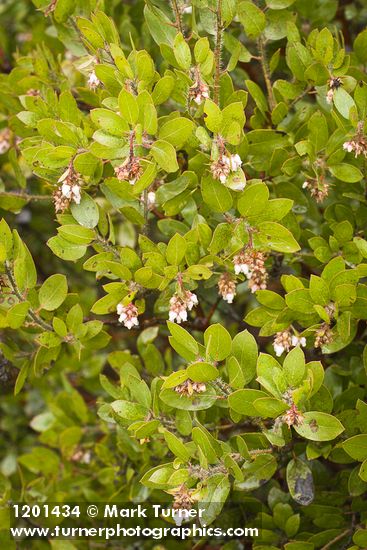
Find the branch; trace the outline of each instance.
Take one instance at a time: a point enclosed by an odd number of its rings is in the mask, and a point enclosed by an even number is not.
[[[26,193],[8,192],[3,192],[5,191],[1,192],[0,191],[0,196],[9,196],[13,197],[20,198],[30,201],[32,200],[36,201],[40,201],[43,200],[48,201],[52,200],[52,199],[51,195],[34,195]]]
[[[215,63],[215,70],[213,92],[213,100],[215,104],[219,105],[220,81],[220,72],[221,74],[220,66],[221,60],[222,38],[222,33],[223,29],[222,22],[222,0],[217,0],[216,26],[216,41],[214,53]]]
[[[175,26],[179,32],[183,35],[184,35],[181,17],[180,10],[178,3],[178,0],[171,0],[172,9],[175,17]]]
[[[333,545],[333,544],[337,542],[343,538],[347,535],[351,533],[351,529],[347,529],[334,538],[321,548],[320,550],[326,550],[330,549]]]
[[[270,76],[270,72],[267,61],[265,47],[265,42],[263,38],[259,38],[258,43],[260,54],[260,61],[268,94],[269,104],[272,111],[276,105],[276,103],[273,92],[271,80]]]
[[[25,301],[17,286],[11,270],[9,266],[8,262],[5,262],[5,270],[11,286],[14,293],[21,303]],[[45,330],[49,331],[53,331],[53,327],[47,323],[38,315],[30,308],[28,312],[29,317],[39,326]]]

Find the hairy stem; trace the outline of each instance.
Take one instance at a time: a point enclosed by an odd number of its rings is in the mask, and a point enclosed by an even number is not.
[[[5,270],[11,286],[14,293],[16,295],[20,302],[25,302],[24,298],[19,290],[15,280],[8,262],[5,262]],[[53,327],[47,323],[38,315],[30,308],[28,311],[28,316],[39,326],[45,330],[49,331],[53,331]]]
[[[221,60],[222,38],[223,27],[222,24],[222,0],[217,0],[216,26],[216,40],[214,53],[215,61],[215,70],[213,92],[213,101],[219,106],[220,81],[220,77],[221,67],[220,68]]]
[[[334,538],[321,548],[321,550],[327,550],[333,546],[334,544],[335,543],[342,539],[346,536],[351,533],[351,529],[347,529]]]
[[[0,196],[9,196],[13,197],[22,198],[29,201],[33,200],[34,201],[40,201],[45,200],[43,201],[48,201],[52,200],[52,199],[51,195],[34,195],[26,193],[9,192],[3,191],[5,192],[0,192]]]
[[[175,25],[178,31],[184,35],[183,30],[183,29],[179,4],[178,0],[171,0],[172,9],[175,17]]]
[[[270,72],[267,60],[265,48],[265,42],[263,38],[260,38],[258,42],[259,49],[260,55],[260,61],[262,69],[267,90],[270,107],[272,111],[276,105],[276,103],[273,92],[271,80],[270,76]]]

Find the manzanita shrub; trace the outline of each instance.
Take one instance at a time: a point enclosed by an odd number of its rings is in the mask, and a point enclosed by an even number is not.
[[[365,351],[367,310],[367,173],[367,39],[365,3],[330,0],[131,0],[33,0],[34,6],[25,1],[5,0],[1,5],[0,168],[0,270],[1,498],[0,525],[7,536],[8,502],[156,502],[166,498],[178,508],[200,501],[210,504],[205,523],[216,522],[231,501],[254,513],[253,525],[260,528],[260,536],[252,541],[226,541],[219,547],[300,550],[367,549],[367,355]],[[89,542],[26,541],[24,548],[87,549]],[[190,546],[192,542],[162,541],[167,547]]]

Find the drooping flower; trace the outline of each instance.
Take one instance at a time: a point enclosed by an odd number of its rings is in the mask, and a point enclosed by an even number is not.
[[[192,100],[199,105],[204,101],[210,97],[209,92],[209,86],[198,76],[196,81],[194,83],[189,89],[189,99]]]
[[[367,156],[367,140],[364,134],[364,123],[359,121],[356,133],[351,140],[344,142],[343,147],[344,150],[350,153],[354,153],[355,158],[361,155]]]
[[[285,331],[277,332],[273,342],[273,346],[276,356],[279,357],[286,351],[287,353],[290,349],[292,344],[292,335],[290,331],[288,330],[283,330]]]
[[[206,387],[205,383],[199,382],[195,382],[190,379],[186,379],[183,383],[176,386],[175,386],[174,390],[181,395],[187,396],[191,397],[194,393],[198,393],[198,394],[202,393],[206,391]]]
[[[89,75],[88,80],[88,85],[91,90],[94,90],[98,88],[101,84],[101,82],[97,76],[95,70],[92,70]]]
[[[137,180],[140,176],[142,172],[142,168],[140,164],[140,159],[131,154],[130,156],[126,158],[124,162],[119,166],[115,167],[115,173],[117,178],[121,181],[128,181],[133,186]]]
[[[125,305],[119,303],[116,308],[117,313],[119,316],[119,322],[124,324],[125,327],[129,329],[129,330],[135,326],[139,326],[138,315],[138,310],[136,306],[132,303]]]
[[[227,179],[231,172],[236,172],[240,168],[242,164],[242,160],[238,154],[229,155],[222,153],[217,160],[212,163],[210,168],[214,179],[218,179],[221,183],[225,183]]]
[[[310,191],[311,197],[315,198],[316,202],[321,203],[329,195],[329,191],[330,185],[323,177],[320,177],[319,180],[314,179],[313,181],[305,181],[301,187]]]
[[[60,211],[62,212],[69,207],[71,202],[74,202],[76,204],[80,204],[81,198],[81,187],[80,183],[81,181],[79,176],[73,169],[71,164],[67,169],[61,176],[58,181],[59,184],[61,184],[58,188],[53,194],[53,198],[56,212]]]
[[[263,290],[267,288],[268,273],[267,273],[265,265],[266,255],[262,252],[251,248],[241,252],[233,258],[234,267],[236,275],[243,273],[249,281],[248,286],[252,293],[256,292],[258,290]]]
[[[287,424],[289,428],[294,425],[296,426],[300,426],[303,422],[304,418],[303,414],[300,412],[294,403],[292,403],[290,407],[283,416],[282,418],[283,422]]]
[[[8,128],[4,128],[4,129],[0,131],[0,155],[5,154],[9,149],[11,145],[11,132]]]
[[[250,266],[248,262],[249,261],[248,257],[244,251],[242,251],[233,258],[234,268],[236,275],[238,275],[242,273],[247,277],[251,276],[250,270]]]
[[[152,208],[155,206],[156,202],[156,195],[154,191],[149,191],[147,194],[147,202],[148,208]]]
[[[226,155],[222,155],[215,161],[211,163],[210,169],[212,173],[214,179],[218,179],[221,183],[225,183],[230,173],[230,166],[228,161],[228,157]]]
[[[297,347],[295,346],[299,345],[302,347],[306,347],[307,342],[305,337],[295,336],[297,335],[292,335],[292,347]]]
[[[316,331],[315,336],[315,340],[314,347],[317,348],[321,348],[321,347],[330,343],[333,341],[333,333],[328,323],[323,323]]]
[[[191,508],[194,501],[192,497],[192,491],[190,491],[183,483],[178,489],[174,491],[174,499],[173,508],[176,509],[189,509]]]
[[[306,347],[306,338],[298,336],[294,334],[288,329],[285,330],[277,333],[276,334],[273,342],[273,346],[276,356],[279,357],[285,352],[288,352],[292,347],[296,347],[298,344],[302,347]]]
[[[225,301],[232,305],[236,292],[236,284],[232,277],[229,273],[225,273],[220,276],[218,283],[218,289],[219,293]]]
[[[341,78],[337,77],[332,77],[329,81],[329,89],[327,93],[326,100],[330,105],[331,103],[332,105],[334,96],[335,90],[342,86],[342,82]]]
[[[187,321],[187,310],[190,311],[198,304],[198,300],[197,295],[188,291],[183,289],[180,293],[176,293],[172,296],[170,300],[169,319],[171,322],[175,322],[179,324],[183,322]]]

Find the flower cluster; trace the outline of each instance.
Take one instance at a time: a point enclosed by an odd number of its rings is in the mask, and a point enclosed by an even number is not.
[[[265,265],[266,255],[260,251],[251,248],[241,252],[233,258],[234,268],[236,275],[243,273],[249,281],[248,285],[252,293],[256,292],[258,290],[263,290],[267,288],[267,284],[268,276]]]
[[[172,296],[170,300],[169,319],[171,322],[175,322],[179,323],[187,321],[187,310],[191,311],[198,303],[198,299],[195,293],[182,289],[180,293],[176,293]]]
[[[130,185],[134,185],[137,180],[140,176],[142,172],[142,168],[140,164],[140,159],[131,154],[120,166],[115,167],[115,173],[117,178],[121,181],[129,181]]]
[[[343,147],[344,150],[350,153],[354,153],[355,158],[361,155],[364,155],[364,157],[367,157],[367,141],[364,135],[363,130],[363,122],[358,124],[357,132],[353,138],[349,141],[344,142]]]
[[[174,491],[174,500],[173,507],[175,510],[180,509],[187,509],[187,510],[191,509],[192,505],[194,501],[192,497],[192,493],[185,485],[181,485],[178,489]]]
[[[292,332],[288,329],[277,333],[275,337],[273,342],[273,346],[276,356],[279,357],[286,351],[288,352],[292,347],[296,347],[298,345],[305,347],[306,345],[306,338],[304,337],[297,336],[291,333]]]
[[[292,403],[290,407],[282,417],[282,421],[286,424],[287,424],[289,428],[294,425],[297,426],[301,425],[303,423],[304,417],[302,413],[298,410],[297,406],[293,403]]]
[[[219,180],[221,183],[225,183],[227,179],[231,172],[236,172],[242,166],[242,160],[238,154],[227,155],[229,154],[222,153],[216,161],[212,162],[210,169],[214,178]]]
[[[89,75],[88,80],[88,85],[91,90],[95,90],[96,89],[100,86],[101,82],[97,76],[95,72],[95,70],[92,70]]]
[[[136,306],[132,303],[125,305],[119,303],[116,308],[117,313],[119,316],[119,322],[124,324],[124,326],[130,330],[131,328],[139,326],[138,315],[138,310]]]
[[[11,132],[8,128],[4,128],[4,129],[0,131],[0,155],[5,154],[9,149],[11,145]]]
[[[225,273],[220,276],[218,283],[218,292],[227,303],[232,304],[236,293],[236,284],[232,277],[229,273]]]
[[[337,77],[332,77],[329,81],[329,89],[327,93],[326,100],[329,104],[332,104],[333,102],[335,90],[342,86],[342,82],[341,78]]]
[[[58,181],[59,184],[61,184],[58,188],[53,194],[53,198],[56,212],[63,212],[69,207],[71,202],[74,202],[76,204],[80,204],[81,198],[81,191],[80,178],[71,165],[67,169],[61,176]]]
[[[316,331],[315,336],[315,340],[314,347],[317,348],[321,348],[321,347],[330,343],[333,341],[333,333],[328,323],[323,323]]]
[[[316,202],[320,203],[329,195],[329,191],[330,185],[325,180],[320,178],[320,181],[315,180],[311,182],[306,180],[303,184],[303,189],[307,189],[310,191],[311,197],[315,198]]]
[[[206,386],[204,383],[200,382],[195,382],[190,379],[187,379],[186,381],[179,385],[175,386],[174,390],[181,395],[187,396],[189,397],[196,393],[200,394],[206,391]]]
[[[199,105],[204,101],[209,98],[209,87],[205,82],[201,80],[200,76],[199,76],[192,86],[189,89],[189,100],[193,99],[192,100]]]

